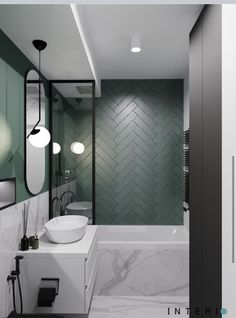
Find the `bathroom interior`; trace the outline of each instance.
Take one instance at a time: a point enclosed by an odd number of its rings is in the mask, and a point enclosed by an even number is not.
[[[194,188],[197,162],[190,155],[196,153],[194,131],[199,133],[194,109],[191,126],[190,102],[191,58],[190,33],[199,18],[211,20],[211,15],[216,16],[222,6],[184,5],[82,5],[77,4],[49,5],[0,5],[0,266],[0,317],[17,316],[39,317],[45,316],[105,318],[137,317],[154,318],[180,315],[189,316],[187,308],[198,303],[197,296],[199,276],[196,260],[198,256],[196,227],[204,220],[197,220]],[[211,257],[217,270],[221,271],[219,253]],[[210,305],[215,304],[213,297],[219,288],[218,284],[212,293]],[[221,216],[215,208],[215,225]],[[218,244],[220,235],[208,239]],[[210,182],[217,184],[213,177]]]

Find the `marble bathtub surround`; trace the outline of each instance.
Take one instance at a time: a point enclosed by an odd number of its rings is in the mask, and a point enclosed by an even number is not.
[[[188,317],[185,308],[189,308],[189,301],[188,297],[182,297],[173,296],[175,297],[165,296],[162,297],[158,296],[153,297],[135,296],[94,296],[91,306],[89,318],[158,318],[171,318],[178,317],[174,314],[174,310],[170,310],[171,315],[168,315],[168,308],[181,308],[181,318]]]
[[[19,250],[19,246],[23,233],[23,222],[22,213],[25,203],[28,210],[28,217],[27,236],[34,235],[42,230],[45,224],[48,220],[48,191],[19,203],[4,210],[0,211],[0,317],[6,317],[12,309],[12,303],[11,286],[7,284],[6,278],[15,265],[14,257]],[[24,261],[22,261],[22,266],[24,266]]]
[[[160,247],[152,250],[138,249],[131,250],[123,249],[105,249],[99,250],[98,269],[98,273],[95,291],[95,295],[104,296],[160,296],[188,296],[189,292],[189,253],[188,249],[165,249]]]

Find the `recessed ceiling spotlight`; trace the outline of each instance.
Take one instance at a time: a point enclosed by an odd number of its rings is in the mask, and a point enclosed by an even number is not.
[[[134,53],[140,53],[142,49],[141,48],[141,43],[140,38],[136,37],[132,37],[131,42],[131,52]]]

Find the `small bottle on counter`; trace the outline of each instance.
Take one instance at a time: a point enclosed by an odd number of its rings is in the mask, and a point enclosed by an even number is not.
[[[27,236],[25,235],[24,235],[21,240],[20,246],[20,250],[23,251],[25,251],[29,249],[29,240]]]
[[[39,240],[37,234],[34,235],[29,237],[29,246],[33,249],[38,249],[39,247]]]
[[[32,240],[32,244],[31,242],[32,249],[38,249],[39,247],[39,240],[37,235],[36,233],[33,239]]]

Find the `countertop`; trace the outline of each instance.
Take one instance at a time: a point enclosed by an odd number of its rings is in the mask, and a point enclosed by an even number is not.
[[[15,313],[12,311],[8,317],[9,318],[42,318],[75,318],[73,317],[80,318],[88,318],[88,314],[76,314],[76,317],[75,314],[41,314],[19,314]]]
[[[85,234],[81,240],[72,243],[60,244],[56,244],[49,241],[46,236],[45,232],[39,233],[39,249],[36,250],[30,249],[26,251],[19,251],[18,254],[30,256],[39,256],[47,256],[51,253],[55,257],[68,257],[68,256],[80,258],[87,258],[88,256],[94,240],[97,236],[97,232],[98,227],[95,225],[87,225]]]

